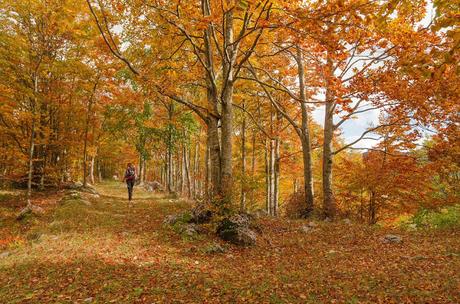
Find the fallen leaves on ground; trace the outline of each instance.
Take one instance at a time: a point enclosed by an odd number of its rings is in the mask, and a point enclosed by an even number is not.
[[[124,189],[119,185],[107,184],[100,187],[101,197],[92,199],[92,206],[81,205],[64,207],[47,200],[46,216],[19,224],[26,226],[14,232],[5,225],[0,230],[0,242],[10,255],[0,258],[0,298],[3,303],[456,303],[460,302],[460,280],[458,272],[460,268],[460,239],[458,230],[431,230],[411,232],[370,227],[342,222],[322,223],[307,232],[300,229],[306,222],[269,218],[261,220],[262,232],[255,247],[249,248],[236,247],[223,243],[211,234],[192,240],[184,239],[162,223],[165,216],[190,207],[187,203],[148,194],[138,190],[135,207],[129,208],[124,198]],[[383,243],[382,238],[388,233],[399,234],[404,242],[396,244]],[[209,254],[204,248],[218,242],[227,249],[225,253]],[[8,238],[26,240],[13,245],[5,245]]]

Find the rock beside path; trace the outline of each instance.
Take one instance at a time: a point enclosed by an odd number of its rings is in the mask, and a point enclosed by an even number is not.
[[[92,185],[88,184],[85,187],[82,182],[77,181],[69,184],[65,187],[68,189],[76,191],[89,193],[95,195],[99,195],[99,194],[96,189]]]
[[[212,254],[225,253],[226,251],[226,249],[219,244],[218,243],[214,243],[205,248],[205,253]]]
[[[144,185],[144,189],[149,192],[160,191],[164,191],[164,186],[163,188],[162,184],[157,181],[152,181],[154,182],[146,182]]]
[[[400,243],[402,242],[402,238],[399,236],[390,234],[386,234],[382,240],[385,243]]]
[[[0,254],[0,259],[5,258],[9,256],[10,256],[10,252],[6,251],[1,253]]]
[[[223,219],[219,224],[217,228],[217,233],[220,238],[236,245],[243,246],[251,246],[255,244],[257,239],[257,234],[251,228],[253,219],[247,214],[241,213],[243,214],[235,214],[229,217]]]
[[[197,205],[196,207],[192,209],[191,214],[191,222],[198,224],[202,224],[211,222],[212,216],[212,212],[203,205]]]
[[[35,205],[29,205],[22,209],[16,217],[17,220],[22,220],[28,216],[29,215],[35,215],[39,216],[44,214],[44,212],[43,208],[40,207]]]

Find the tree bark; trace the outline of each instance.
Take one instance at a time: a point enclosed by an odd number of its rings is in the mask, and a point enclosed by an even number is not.
[[[369,209],[368,220],[370,225],[375,224],[376,222],[376,209],[375,196],[375,192],[373,191],[370,192],[369,205]]]
[[[241,132],[241,186],[240,208],[244,212],[246,208],[246,191],[245,187],[246,183],[246,119],[244,111],[243,112],[242,114],[243,116]],[[243,102],[242,106],[244,110],[245,109],[245,103]]]
[[[222,198],[224,203],[231,203],[232,199],[233,191],[232,154],[233,124],[233,104],[234,76],[234,66],[237,54],[237,45],[234,44],[234,36],[233,32],[234,28],[233,22],[234,24],[233,10],[231,9],[225,12],[224,33],[224,42],[223,75],[222,103],[221,114],[221,152],[222,156],[221,163],[222,168],[221,187],[223,197]]]
[[[168,130],[167,151],[166,162],[166,183],[167,191],[170,193],[174,192],[173,191],[173,178],[172,151],[172,119],[173,113],[172,104],[171,104],[168,109],[168,117],[169,121]]]
[[[27,194],[27,205],[30,205],[30,200],[32,189],[32,180],[34,167],[33,164],[34,147],[35,147],[34,141],[35,133],[35,120],[36,119],[32,118],[31,131],[29,143],[29,150],[28,169],[28,173]]]
[[[102,177],[101,164],[100,157],[97,162],[98,179],[99,183],[100,181],[101,183],[103,178]]]
[[[207,128],[208,126],[207,135],[207,145],[209,148],[209,168],[208,173],[210,174],[209,179],[210,184],[208,189],[209,195],[211,199],[215,196],[219,196],[222,192],[221,177],[221,152],[219,140],[218,125],[217,126],[218,120],[212,117],[211,116],[208,120]]]
[[[301,48],[297,44],[296,49],[296,58],[298,70],[299,86],[302,119],[301,124],[301,137],[303,160],[304,189],[305,195],[305,215],[307,215],[314,209],[314,196],[313,179],[312,168],[311,145],[309,126],[309,119],[307,103],[307,98],[305,92],[305,80],[304,71],[303,56]]]
[[[280,170],[280,141],[278,136],[275,140],[274,145],[274,172],[273,176],[274,178],[273,203],[273,216],[277,216],[278,212],[279,202],[279,192]]]
[[[195,148],[194,161],[193,185],[193,197],[195,198],[199,195],[200,195],[199,185],[201,180],[200,173],[200,136],[198,136],[196,140]],[[201,136],[201,132],[200,130],[200,134]]]
[[[83,185],[87,187],[87,162],[88,154],[87,156],[88,137],[90,118],[94,95],[96,91],[99,79],[98,75],[97,78],[95,82],[90,96],[88,100],[86,118],[85,124],[84,139],[83,163]]]
[[[326,100],[324,122],[324,132],[323,155],[323,170],[322,174],[323,184],[323,209],[325,217],[333,218],[335,215],[336,209],[332,186],[332,176],[333,154],[332,146],[334,129],[333,118],[334,105],[333,98],[330,88],[327,87],[326,92]]]
[[[190,171],[190,165],[189,156],[187,152],[186,146],[184,144],[183,151],[184,158],[183,160],[184,166],[183,164],[185,171],[184,169],[184,174],[186,182],[187,191],[187,195],[190,199],[192,196],[191,182]]]
[[[255,153],[256,149],[256,133],[255,128],[253,128],[252,133],[252,148],[251,167],[251,179],[252,183],[254,183],[255,177],[255,171],[256,157]],[[255,204],[255,196],[254,198],[255,190],[253,186],[251,187],[250,198],[250,202],[251,204]]]
[[[146,180],[147,173],[146,160],[144,156],[143,161],[143,169],[142,180],[142,184],[144,184]]]
[[[270,214],[271,206],[271,190],[270,169],[270,162],[269,158],[270,152],[270,145],[266,140],[265,145],[265,172],[265,176],[266,194],[265,198],[266,204],[266,210],[268,214]]]
[[[89,174],[90,179],[90,183],[94,185],[95,184],[94,173],[95,162],[95,158],[94,154],[91,158]]]
[[[143,185],[144,167],[144,158],[142,154],[140,152],[139,157],[139,169],[137,173],[137,184],[139,185]]]

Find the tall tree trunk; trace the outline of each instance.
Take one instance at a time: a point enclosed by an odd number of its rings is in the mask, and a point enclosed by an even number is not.
[[[43,145],[42,156],[42,161],[40,173],[40,183],[39,188],[40,190],[44,190],[45,186],[44,181],[45,183],[46,166],[47,162],[46,161],[46,149]]]
[[[269,148],[270,148],[269,153],[270,151],[269,158],[269,173],[270,179],[269,177],[270,183],[270,215],[275,215],[275,210],[274,212],[275,206],[274,207],[275,199],[275,140],[271,138]]]
[[[169,121],[168,130],[167,151],[166,162],[166,185],[168,193],[172,193],[173,191],[173,178],[172,151],[172,123],[173,113],[172,104],[171,104],[168,109],[168,117]]]
[[[256,149],[256,135],[255,128],[253,128],[252,131],[252,147],[251,166],[251,179],[252,183],[254,183],[255,175],[255,171],[256,157],[255,153]],[[253,186],[251,187],[250,198],[250,202],[251,204],[255,204],[255,198],[254,196],[255,190]]]
[[[210,174],[209,179],[210,184],[209,187],[209,197],[219,196],[222,192],[221,181],[221,152],[219,140],[218,125],[217,126],[218,120],[214,118],[209,118],[208,128],[207,135],[207,145],[209,148],[209,168],[208,173]]]
[[[200,180],[201,180],[199,171],[200,167],[200,140],[201,130],[196,140],[195,148],[194,161],[193,185],[193,197],[196,198],[199,194],[199,186]]]
[[[98,182],[102,182],[102,181],[103,177],[102,179],[101,163],[100,158],[98,158],[97,164],[98,178]]]
[[[375,193],[373,190],[370,192],[369,205],[369,215],[368,220],[370,225],[375,224],[376,222],[376,208],[375,197]]]
[[[264,152],[265,160],[265,178],[266,194],[265,198],[266,204],[266,210],[268,214],[270,214],[271,206],[271,189],[270,168],[270,144],[266,139],[265,144],[265,154]]]
[[[217,90],[217,84],[214,65],[212,43],[212,26],[210,23],[204,31],[204,40],[205,60],[207,69],[206,74],[208,108],[212,110],[212,113],[208,114],[206,122],[207,126],[207,147],[209,155],[207,164],[209,167],[207,170],[206,190],[208,198],[213,202],[217,198],[222,197],[222,170],[221,149],[218,126],[219,119],[218,108],[219,98]],[[211,8],[209,0],[201,0],[202,10],[204,16],[211,16]]]
[[[243,212],[246,208],[246,182],[247,184],[246,177],[246,119],[244,111],[243,111],[242,115],[243,115],[242,125],[241,132],[241,186],[240,208]],[[243,102],[242,106],[244,110],[245,108],[245,103]]]
[[[144,184],[146,180],[147,172],[146,162],[146,158],[144,156],[143,161],[143,169],[142,180],[142,184]]]
[[[87,187],[87,164],[88,156],[87,152],[88,140],[89,125],[90,123],[91,107],[92,109],[94,95],[96,91],[99,79],[99,75],[95,82],[90,96],[88,100],[87,107],[85,126],[84,137],[84,141],[83,162],[83,185]]]
[[[221,186],[224,203],[231,203],[233,191],[232,155],[233,121],[233,106],[234,74],[234,65],[237,55],[237,47],[234,43],[233,22],[234,24],[233,10],[230,9],[225,12],[224,33],[224,44],[223,77],[224,78],[222,96],[221,121],[221,140],[222,144],[221,149],[221,153],[222,157],[221,162],[222,167]]]
[[[90,165],[89,175],[90,179],[90,183],[94,185],[95,183],[94,173],[95,161],[95,157],[94,154],[91,158]]]
[[[35,144],[34,142],[35,132],[35,110],[38,98],[37,99],[38,89],[38,77],[35,73],[34,82],[34,93],[35,95],[31,107],[32,111],[32,116],[31,129],[29,143],[29,148],[28,171],[27,194],[27,208],[31,208],[32,204],[31,202],[32,186],[33,170],[34,172],[33,160]]]
[[[139,157],[139,166],[137,174],[137,184],[139,185],[143,185],[144,165],[144,159],[142,154],[140,152]]]
[[[274,198],[275,190],[275,178],[274,174],[275,160],[275,140],[274,138],[270,138],[269,143],[269,166],[268,170],[269,174],[270,191],[269,196],[269,213],[270,215],[274,215],[274,206],[275,196]],[[274,116],[273,109],[271,106],[270,113],[270,132],[271,136],[273,136],[275,132],[274,123]]]
[[[277,216],[278,212],[279,202],[279,192],[280,170],[280,141],[278,136],[275,140],[274,145],[274,172],[273,176],[274,180],[273,199],[274,197],[273,204],[273,216]]]
[[[31,131],[29,145],[29,157],[28,164],[29,162],[28,168],[29,166],[28,173],[27,194],[27,206],[31,206],[31,202],[32,184],[33,172],[34,168],[33,164],[34,146],[35,148],[34,142],[35,130],[35,120],[36,119],[32,118]]]
[[[221,189],[224,201],[230,203],[232,199],[233,182],[232,163],[232,148],[233,126],[233,107],[231,103],[231,97],[226,97],[229,98],[225,102],[222,107],[222,152],[221,150],[222,157],[221,162],[222,166]]]
[[[186,182],[187,194],[187,195],[190,199],[192,196],[191,182],[190,171],[190,165],[189,156],[187,152],[186,146],[184,145],[183,149],[184,161],[183,159],[184,167],[184,174]]]
[[[298,69],[299,87],[301,103],[301,112],[302,116],[301,129],[301,138],[303,158],[304,191],[305,193],[305,215],[307,215],[314,209],[314,196],[313,179],[312,168],[311,145],[309,126],[309,119],[307,103],[307,98],[305,92],[305,80],[304,71],[303,56],[301,48],[297,45],[296,48],[297,53],[296,58]]]
[[[325,117],[324,124],[324,132],[323,155],[323,170],[322,174],[323,184],[323,208],[325,216],[331,218],[335,216],[336,209],[332,186],[332,176],[333,154],[332,146],[333,138],[334,127],[333,122],[333,117],[334,105],[328,89],[326,95]]]

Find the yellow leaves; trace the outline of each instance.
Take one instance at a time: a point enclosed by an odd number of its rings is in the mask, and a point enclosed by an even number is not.
[[[240,0],[239,3],[238,7],[243,10],[244,10],[248,9],[249,5],[249,0]]]

